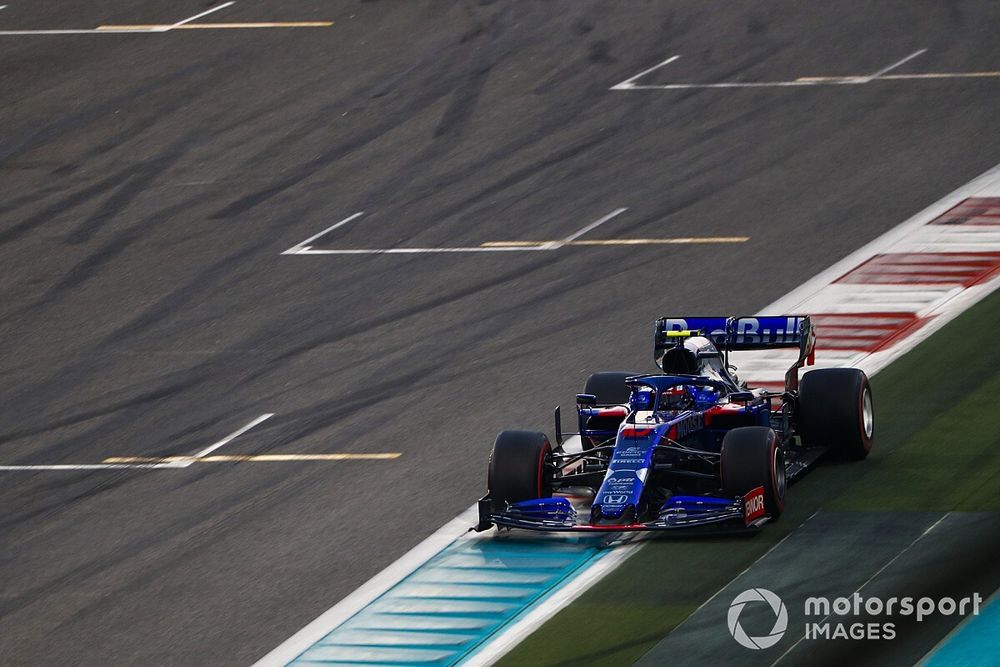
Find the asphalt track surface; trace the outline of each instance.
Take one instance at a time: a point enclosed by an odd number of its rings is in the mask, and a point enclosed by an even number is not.
[[[96,463],[113,456],[168,456],[195,453],[265,412],[277,415],[228,445],[220,453],[402,453],[388,461],[197,464],[184,469],[0,472],[0,662],[7,664],[246,664],[258,658],[470,504],[484,490],[486,458],[495,433],[506,426],[550,430],[549,406],[569,400],[592,370],[650,368],[650,324],[657,315],[750,313],[991,166],[1000,151],[1000,78],[879,81],[863,85],[730,90],[610,91],[610,87],[678,53],[683,57],[642,81],[758,81],[873,73],[924,48],[900,73],[1000,70],[1000,8],[990,2],[762,2],[311,2],[237,2],[212,21],[335,21],[329,28],[174,31],[162,34],[0,35],[0,464]],[[359,210],[366,214],[321,242],[343,248],[476,246],[493,241],[562,239],[621,206],[629,208],[587,238],[750,236],[746,243],[678,246],[566,247],[556,251],[362,256],[284,256],[280,253]],[[0,29],[90,28],[104,24],[172,23],[212,7],[194,2],[31,3],[13,0],[0,13]]]

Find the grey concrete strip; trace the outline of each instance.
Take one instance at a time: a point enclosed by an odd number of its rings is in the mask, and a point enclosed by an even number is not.
[[[805,625],[803,611],[806,598],[813,596],[837,597],[850,595],[909,546],[944,515],[939,512],[889,513],[831,512],[817,514],[748,570],[732,581],[718,594],[686,620],[639,661],[639,665],[713,665],[720,664],[769,665],[804,636]],[[780,596],[788,611],[788,627],[782,639],[772,647],[761,650],[744,648],[730,637],[726,619],[730,606],[740,592],[756,588],[768,589]],[[772,630],[776,617],[767,604],[749,602],[739,617],[739,622],[749,636],[765,636]]]
[[[864,596],[882,598],[910,596],[916,599],[927,597],[937,600],[948,597],[958,600],[978,594],[985,600],[1000,586],[1000,561],[996,556],[1000,551],[1000,512],[952,512],[942,522],[862,590]],[[862,664],[903,667],[915,664],[965,617],[956,613],[952,615],[934,614],[917,623],[913,617],[893,616],[895,638],[890,641],[803,641],[781,661],[778,665],[829,665]],[[873,617],[864,614],[833,619],[846,624],[872,621]]]

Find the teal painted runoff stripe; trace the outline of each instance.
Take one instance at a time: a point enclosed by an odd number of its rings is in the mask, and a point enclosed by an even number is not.
[[[577,572],[610,551],[605,548],[607,536],[525,538],[491,533],[481,539],[458,539],[356,614],[299,655],[291,664],[300,666],[340,664],[419,665],[453,665],[470,656],[488,639],[508,626],[558,589]]]
[[[978,615],[970,617],[959,626],[944,643],[935,649],[922,664],[925,667],[938,667],[1000,665],[1000,595],[995,594]]]

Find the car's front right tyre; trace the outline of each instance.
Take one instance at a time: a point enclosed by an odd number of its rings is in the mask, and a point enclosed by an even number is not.
[[[783,511],[787,486],[784,452],[777,440],[776,432],[770,428],[761,426],[737,427],[724,435],[721,451],[720,474],[724,493],[731,497],[741,497],[759,487],[763,487],[766,512],[773,518],[777,518]]]

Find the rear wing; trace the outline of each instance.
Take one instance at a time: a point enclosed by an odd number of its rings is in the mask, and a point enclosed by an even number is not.
[[[805,365],[813,365],[814,359],[816,334],[809,317],[801,315],[783,315],[779,316],[740,317],[686,317],[682,318],[662,317],[656,321],[654,336],[654,360],[658,365],[665,350],[674,346],[679,340],[675,332],[699,332],[711,340],[725,354],[727,363],[729,351],[737,351],[799,348],[799,358],[786,374],[786,391],[795,391],[798,387],[798,369]]]

